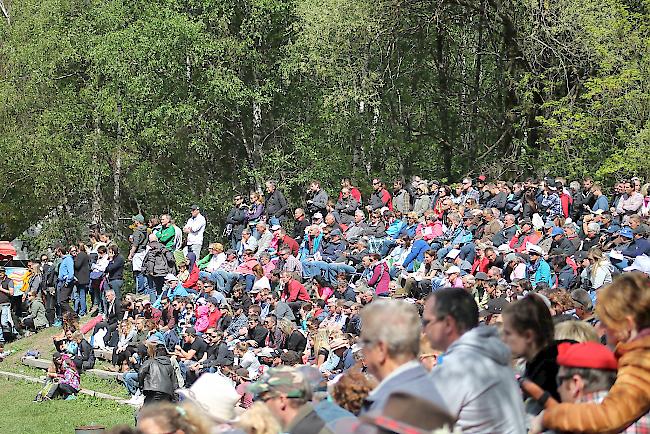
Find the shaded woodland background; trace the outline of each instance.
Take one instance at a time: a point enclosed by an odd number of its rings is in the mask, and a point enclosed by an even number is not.
[[[212,237],[219,234],[234,191],[245,193],[273,177],[294,204],[300,203],[308,180],[316,177],[333,194],[342,176],[351,176],[367,191],[372,175],[389,179],[416,174],[453,183],[464,175],[482,174],[512,180],[547,174],[578,177],[589,173],[607,185],[620,176],[650,176],[650,0],[236,0],[0,0],[0,238],[11,239],[36,222],[45,222],[38,242],[81,236],[92,222],[114,231],[124,226],[119,217],[170,211],[182,223],[192,202],[204,207]]]

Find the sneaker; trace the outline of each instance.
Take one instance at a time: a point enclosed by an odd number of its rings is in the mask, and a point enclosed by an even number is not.
[[[68,401],[72,400],[76,400],[77,399],[76,395],[70,395],[64,400]]]
[[[62,325],[62,321],[58,319],[51,325],[54,327],[61,327]]]

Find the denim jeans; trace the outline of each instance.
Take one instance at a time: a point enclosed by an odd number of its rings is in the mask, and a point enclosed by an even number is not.
[[[7,303],[0,305],[0,343],[4,343],[4,335],[3,331],[6,329],[10,331],[14,336],[17,332],[14,326],[11,311],[11,307],[10,303]]]
[[[148,287],[148,282],[146,277],[143,273],[139,271],[139,272],[134,271],[133,275],[134,274],[136,286],[136,293],[139,295],[145,294],[149,294]]]
[[[138,386],[138,372],[134,371],[129,371],[123,374],[123,381],[125,386],[127,390],[130,395],[135,395],[139,389]]]
[[[88,289],[88,285],[83,285],[77,284],[75,294],[76,294],[75,303],[74,301],[75,310],[79,316],[84,316],[87,311],[87,300],[86,300]]]
[[[232,290],[233,282],[239,277],[239,273],[234,273],[221,270],[217,270],[210,275],[210,279],[215,283],[216,287],[220,292],[228,294]]]

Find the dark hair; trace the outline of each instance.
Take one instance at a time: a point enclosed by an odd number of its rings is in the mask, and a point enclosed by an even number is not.
[[[477,326],[479,320],[477,303],[471,295],[465,290],[461,288],[442,288],[433,293],[430,297],[434,297],[435,301],[435,308],[433,313],[436,318],[442,318],[450,316],[456,321],[459,333],[463,333]]]
[[[100,254],[103,254],[107,252],[107,249],[105,245],[101,245],[97,248],[97,252]]]
[[[532,330],[535,336],[535,342],[542,348],[547,346],[553,342],[554,338],[554,323],[549,309],[543,299],[535,294],[528,294],[523,298],[513,302],[506,306],[503,311],[504,317],[508,317],[511,321],[513,327],[518,333],[522,334],[528,330]]]
[[[113,244],[112,243],[109,247],[109,249],[114,255],[118,255],[119,253],[119,249],[117,245]]]
[[[277,292],[273,292],[271,295],[274,300],[279,300],[281,299],[281,295]]]
[[[553,267],[562,268],[566,266],[566,257],[563,255],[556,255],[551,258],[551,266]]]

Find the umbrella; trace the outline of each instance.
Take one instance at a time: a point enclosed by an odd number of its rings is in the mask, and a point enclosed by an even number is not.
[[[7,241],[0,241],[0,259],[3,260],[10,260],[14,258],[17,254],[17,253],[11,242]]]

